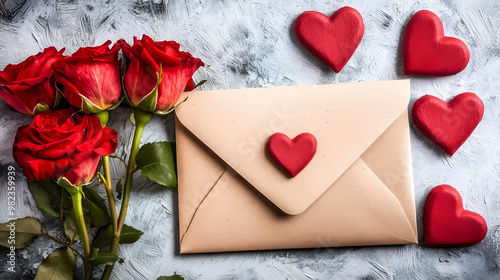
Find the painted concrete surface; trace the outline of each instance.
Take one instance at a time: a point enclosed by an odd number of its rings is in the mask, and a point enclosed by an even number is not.
[[[406,22],[417,10],[430,9],[442,19],[446,35],[459,37],[469,46],[471,57],[468,67],[458,75],[438,78],[411,77],[411,104],[420,96],[431,94],[447,100],[464,91],[474,91],[485,103],[484,118],[471,137],[451,159],[440,151],[412,125],[411,133],[417,214],[421,245],[350,248],[332,248],[190,255],[179,255],[176,191],[165,189],[142,178],[135,180],[126,223],[146,232],[135,244],[120,246],[119,253],[126,261],[116,266],[112,279],[154,279],[162,275],[181,274],[187,279],[483,279],[500,279],[500,116],[500,81],[497,77],[500,70],[500,2],[494,0],[422,1],[319,1],[237,0],[182,1],[178,0],[80,1],[73,0],[35,1],[0,1],[0,69],[11,63],[17,63],[49,46],[66,47],[68,55],[80,47],[101,44],[109,39],[113,41],[123,38],[129,42],[145,33],[158,40],[177,40],[183,49],[202,59],[210,67],[202,69],[195,76],[196,80],[208,79],[202,89],[221,89],[334,83],[402,79],[401,39]],[[313,10],[328,14],[346,5],[356,8],[364,18],[365,32],[361,45],[341,73],[335,74],[302,47],[293,34],[293,21],[302,11]],[[468,248],[448,249],[425,248],[422,244],[422,211],[426,196],[433,187],[444,183],[451,184],[462,194],[465,208],[482,214],[490,227],[483,243]],[[32,120],[9,110],[3,101],[0,106],[0,150],[1,180],[5,180],[8,166],[16,166],[18,184],[16,190],[18,206],[17,217],[33,216],[44,221],[55,235],[59,234],[55,222],[38,211],[27,188],[20,168],[12,160],[11,149],[16,128]],[[39,237],[31,246],[17,251],[17,273],[5,272],[7,250],[0,249],[0,279],[32,279],[41,262],[58,244]],[[155,117],[145,130],[142,143],[161,140],[174,141],[173,117]],[[110,124],[120,135],[117,155],[124,156],[130,147],[132,128],[125,110],[111,112]],[[0,222],[6,222],[6,190],[1,188],[0,195]],[[112,162],[114,180],[125,174],[119,162]],[[82,277],[79,269],[76,277]]]

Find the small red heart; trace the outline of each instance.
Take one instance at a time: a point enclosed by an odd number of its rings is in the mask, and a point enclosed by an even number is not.
[[[316,139],[311,133],[303,133],[297,136],[293,140],[281,133],[276,133],[271,135],[267,143],[267,150],[270,156],[278,166],[280,166],[290,177],[294,177],[306,167],[316,153],[317,143]]]
[[[470,57],[469,50],[464,42],[456,38],[444,36],[443,26],[441,21],[437,15],[427,10],[423,10],[414,14],[408,23],[405,30],[402,49],[404,74],[411,75],[445,76],[457,74],[466,68]]]
[[[414,104],[412,110],[412,115],[414,123],[419,130],[442,150],[451,157],[472,133],[482,119],[484,111],[484,106],[480,98],[475,94],[471,92],[466,92],[455,96],[448,104],[435,96],[426,95],[418,99]]]
[[[424,207],[424,230],[425,234],[424,243],[426,246],[439,247],[453,247],[468,246],[476,244],[480,242],[485,238],[487,231],[487,226],[486,222],[482,216],[476,213],[463,209],[462,199],[458,191],[450,185],[441,185],[432,189],[428,195]]]
[[[308,50],[336,73],[340,72],[345,65],[354,53],[361,41],[364,31],[364,26],[362,17],[358,11],[350,7],[343,7],[328,17],[321,13],[313,11],[307,11],[298,16],[294,24],[295,33],[298,39],[304,46]]]

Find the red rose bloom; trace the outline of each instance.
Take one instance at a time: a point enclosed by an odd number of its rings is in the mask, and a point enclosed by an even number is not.
[[[86,184],[91,182],[96,172],[100,157],[108,155],[114,152],[117,146],[117,132],[107,127],[103,128],[98,117],[84,114],[77,114],[72,108],[52,111],[42,112],[35,117],[30,125],[18,128],[13,147],[13,155],[16,162],[22,168],[25,175],[30,181],[35,181],[54,177],[58,179],[63,176],[74,185]]]
[[[156,42],[144,34],[140,41],[135,36],[133,46],[128,45],[123,39],[119,41],[122,47],[123,53],[127,60],[126,71],[124,77],[124,86],[130,102],[134,105],[146,111],[153,112],[159,114],[165,114],[176,105],[182,93],[186,87],[192,88],[192,76],[199,67],[204,65],[202,61],[198,58],[194,58],[190,53],[179,51],[180,45],[174,41],[166,41]]]
[[[11,107],[21,113],[28,115],[33,115],[48,110],[56,105],[57,101],[57,95],[55,86],[55,82],[52,76],[53,72],[51,67],[53,63],[63,58],[64,49],[59,51],[54,47],[50,47],[41,52],[36,55],[28,57],[25,61],[15,65],[10,64],[6,66],[4,70],[0,72],[0,97]]]
[[[103,110],[109,109],[118,102],[121,94],[120,67],[120,63],[118,59],[118,52],[121,48],[117,43],[109,50],[110,40],[100,46],[80,48],[73,55],[62,60],[54,64],[55,74],[56,81],[64,86],[63,94],[71,105],[83,110],[86,113],[98,113]]]

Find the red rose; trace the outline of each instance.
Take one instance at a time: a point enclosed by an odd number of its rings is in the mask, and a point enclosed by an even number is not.
[[[97,116],[76,113],[72,108],[43,112],[34,117],[32,124],[18,128],[13,147],[13,155],[17,164],[23,168],[23,172],[28,179],[34,181],[54,177],[58,179],[63,176],[74,185],[86,184],[91,182],[96,172],[100,157],[108,155],[114,152],[117,146],[117,132],[107,127],[103,128]]]
[[[109,109],[118,102],[121,94],[120,67],[120,63],[118,59],[118,52],[121,48],[117,43],[109,50],[110,40],[100,46],[80,48],[73,55],[62,60],[54,64],[55,74],[56,81],[64,86],[63,94],[71,105],[83,110],[86,113],[98,113],[103,110]]]
[[[124,77],[124,86],[130,102],[141,109],[159,114],[164,114],[174,107],[178,101],[182,92],[188,87],[192,87],[192,76],[199,67],[204,65],[202,61],[198,58],[194,58],[190,53],[179,51],[180,45],[174,41],[168,41],[156,42],[144,34],[140,41],[134,36],[134,43],[132,47],[123,40],[118,41],[122,47],[123,53],[127,60],[126,71]]]
[[[4,70],[0,72],[0,97],[11,107],[21,113],[29,115],[33,115],[39,112],[48,110],[56,105],[57,101],[57,95],[55,86],[55,82],[52,76],[53,72],[51,67],[53,63],[63,58],[64,48],[59,51],[54,47],[49,47],[37,55],[28,57],[25,61],[15,65],[10,64],[6,66]]]

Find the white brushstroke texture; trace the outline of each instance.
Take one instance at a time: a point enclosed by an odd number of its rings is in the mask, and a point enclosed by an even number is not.
[[[464,249],[448,249],[428,248],[420,245],[353,248],[329,248],[189,255],[179,255],[176,190],[167,190],[136,175],[126,223],[145,232],[137,243],[119,246],[119,254],[126,261],[116,266],[111,279],[154,279],[162,275],[182,274],[186,279],[337,279],[498,279],[500,275],[500,136],[500,34],[500,6],[496,0],[419,1],[359,0],[348,1],[314,0],[304,1],[244,0],[168,0],[79,0],[34,1],[8,0],[0,2],[0,69],[11,63],[17,63],[49,46],[66,47],[66,55],[83,46],[96,45],[122,38],[129,42],[145,33],[157,40],[177,40],[183,49],[202,59],[209,67],[200,69],[194,76],[197,81],[208,79],[202,90],[369,81],[408,78],[402,75],[401,42],[405,25],[416,10],[429,9],[442,19],[446,35],[461,38],[468,46],[471,53],[470,63],[464,71],[454,76],[437,78],[411,77],[411,104],[426,93],[448,100],[461,92],[474,91],[485,103],[485,117],[471,137],[451,159],[411,124],[411,137],[419,236],[423,242],[422,211],[426,196],[433,187],[444,183],[454,185],[462,195],[466,209],[481,213],[488,222],[489,232],[483,243]],[[364,19],[365,35],[359,47],[341,73],[335,74],[307,51],[298,41],[293,33],[293,21],[302,11],[313,10],[329,15],[345,4],[358,9]],[[5,249],[0,250],[0,279],[32,279],[43,258],[60,245],[39,237],[29,248],[17,251],[19,271],[14,275],[4,272]],[[7,166],[13,164],[11,149],[17,127],[29,123],[31,119],[10,111],[2,101],[0,107],[0,162],[3,181]],[[35,203],[27,189],[17,165],[17,217],[33,216],[43,220],[56,236],[62,234],[56,222],[36,210]],[[119,109],[111,113],[109,125],[119,132],[119,147],[114,155],[125,157],[130,148],[133,129],[127,111]],[[155,117],[145,129],[141,143],[164,140],[175,141],[173,117]],[[112,160],[111,167],[115,182],[125,174],[121,161]],[[0,188],[0,208],[6,205],[5,189]],[[7,213],[0,209],[0,222],[6,221]],[[81,263],[78,259],[77,277],[82,276]],[[249,107],[249,117],[254,112]]]

